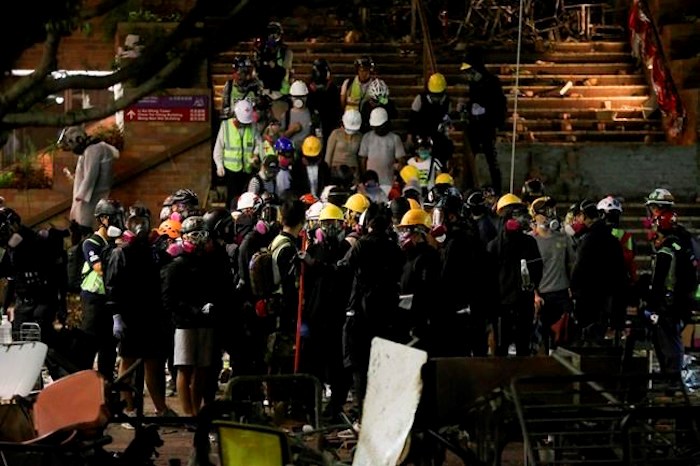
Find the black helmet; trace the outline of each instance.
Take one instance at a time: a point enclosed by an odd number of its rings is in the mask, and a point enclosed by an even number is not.
[[[98,218],[103,216],[107,216],[109,217],[119,215],[123,216],[124,210],[120,202],[116,200],[112,199],[100,199],[95,207],[94,216]]]
[[[189,234],[195,232],[207,232],[206,224],[202,216],[191,216],[186,219],[182,222],[182,226],[180,231],[181,235]]]
[[[232,68],[237,71],[248,71],[252,70],[253,66],[254,66],[252,62],[249,57],[245,56],[238,55],[234,57],[232,64]]]
[[[283,31],[282,25],[278,22],[274,21],[270,21],[267,26],[267,36],[268,44],[271,45],[279,43],[282,39]]]
[[[598,210],[596,202],[590,199],[584,199],[578,203],[575,208],[574,214],[583,213],[587,218],[592,219],[597,219],[601,217],[601,212]]]
[[[9,240],[13,233],[17,232],[17,228],[21,223],[21,218],[14,210],[8,207],[2,207],[0,210],[0,247],[6,247]]]
[[[172,205],[179,204],[183,204],[189,207],[198,207],[199,201],[198,197],[196,193],[190,189],[183,188],[179,189],[172,194]]]
[[[521,199],[525,202],[529,204],[534,200],[541,197],[545,196],[545,187],[543,183],[540,179],[536,178],[533,178],[526,180],[522,187],[521,192]]]
[[[230,212],[226,209],[222,207],[217,207],[210,210],[204,214],[203,218],[207,230],[213,239],[221,239],[227,244],[233,243],[235,238],[235,226]]]
[[[361,68],[368,69],[374,72],[375,64],[372,58],[368,56],[362,56],[358,58],[354,62],[356,70],[357,69]]]
[[[311,75],[313,83],[322,84],[326,84],[330,76],[331,72],[330,66],[326,59],[321,58],[317,59],[313,62]]]
[[[405,213],[410,209],[410,203],[406,197],[400,196],[392,200],[389,205],[390,210],[392,219],[400,221]]]
[[[433,146],[433,141],[431,137],[426,135],[418,135],[416,139],[416,147],[421,147],[432,148]]]

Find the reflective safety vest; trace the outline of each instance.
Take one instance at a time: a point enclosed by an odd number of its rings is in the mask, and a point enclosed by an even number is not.
[[[360,105],[365,94],[363,91],[362,86],[357,76],[356,75],[352,81],[347,91],[346,98],[346,103],[345,110],[354,109],[359,111]]]
[[[233,120],[228,120],[224,126],[224,140],[223,163],[226,169],[233,172],[249,171],[252,166],[252,160],[254,156],[255,140],[252,127],[249,125],[245,126],[242,135],[238,127],[234,126]]]
[[[81,272],[83,279],[80,286],[81,290],[96,294],[105,295],[106,293],[103,276],[95,270],[92,267],[87,261],[85,261]],[[99,245],[99,243],[91,238],[85,240]],[[102,246],[106,246],[106,244]]]

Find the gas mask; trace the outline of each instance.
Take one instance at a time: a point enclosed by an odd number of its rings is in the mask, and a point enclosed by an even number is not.
[[[345,133],[348,135],[353,135],[358,133],[358,130],[352,130],[345,128],[344,129]]]
[[[291,156],[287,157],[287,156],[280,153],[278,155],[278,159],[279,167],[282,169],[287,169],[292,165],[292,161],[293,159]]]
[[[400,247],[403,251],[407,251],[415,247],[415,243],[413,242],[413,238],[414,230],[409,228],[402,228],[398,230],[398,243]]]
[[[575,220],[572,223],[565,225],[564,229],[567,235],[573,237],[577,236],[585,229],[586,225],[582,222]]]

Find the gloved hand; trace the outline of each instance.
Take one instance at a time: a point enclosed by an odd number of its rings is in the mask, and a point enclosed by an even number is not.
[[[218,177],[224,177],[225,175],[225,170],[223,166],[217,166],[216,173]]]
[[[116,313],[113,317],[113,336],[120,340],[123,338],[126,327],[125,323],[124,323],[121,315]]]
[[[214,304],[212,303],[206,303],[201,309],[201,313],[205,315],[209,315],[211,312],[214,306]]]

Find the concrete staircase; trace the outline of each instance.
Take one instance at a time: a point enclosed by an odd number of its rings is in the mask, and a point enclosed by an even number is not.
[[[650,90],[630,53],[625,41],[607,42],[554,43],[539,51],[525,51],[521,56],[517,133],[518,144],[526,144],[535,142],[563,144],[606,142],[645,143],[664,141],[664,135],[659,119],[646,104],[650,98]],[[312,62],[319,57],[328,60],[338,83],[354,74],[353,60],[360,55],[370,54],[377,65],[377,74],[386,81],[399,110],[399,119],[394,123],[397,131],[405,131],[410,105],[415,95],[423,89],[422,45],[391,43],[369,43],[347,44],[339,42],[288,42],[294,53],[294,77],[305,79],[309,78]],[[491,49],[487,57],[488,68],[502,79],[512,111],[515,94],[515,55],[512,48]],[[446,75],[450,93],[456,100],[467,96],[467,87],[459,70],[462,55],[451,50],[437,50],[438,71]],[[210,75],[215,97],[215,108],[220,108],[220,95],[229,73],[233,55],[250,52],[250,43],[243,43],[219,55],[210,63]],[[558,92],[570,80],[574,85],[563,98]],[[500,135],[510,141],[512,123],[510,118],[508,129]],[[461,130],[454,136],[458,152],[462,143]]]

